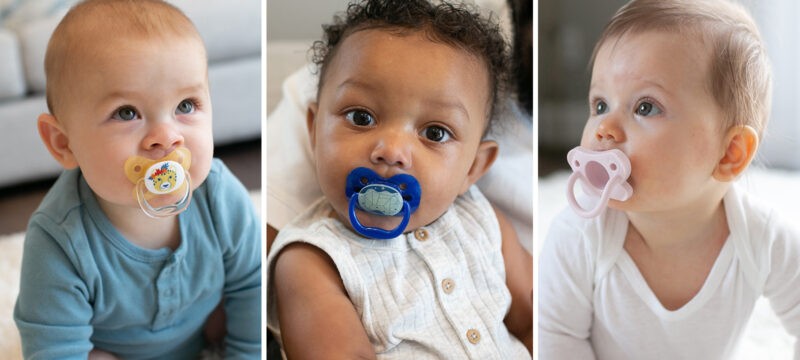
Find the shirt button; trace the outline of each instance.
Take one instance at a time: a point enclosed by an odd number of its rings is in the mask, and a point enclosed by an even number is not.
[[[416,229],[414,233],[416,239],[420,241],[426,241],[428,237],[428,232],[424,229]]]
[[[469,329],[466,334],[466,336],[469,342],[473,344],[477,344],[480,340],[480,334],[478,330],[474,329]]]
[[[173,290],[172,289],[168,289],[165,291],[165,295],[168,296],[172,296],[173,292]]]
[[[442,279],[441,285],[443,290],[446,294],[450,294],[454,290],[455,284],[454,280],[450,279],[451,278],[447,278],[443,280]]]

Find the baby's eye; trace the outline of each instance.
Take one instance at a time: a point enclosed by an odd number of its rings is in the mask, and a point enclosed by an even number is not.
[[[602,100],[598,100],[594,105],[594,110],[596,115],[600,115],[606,113],[608,110],[608,106],[606,102]]]
[[[451,138],[449,131],[444,128],[440,126],[431,126],[422,130],[421,135],[427,139],[432,141],[441,143],[445,142]]]
[[[133,108],[129,106],[124,106],[119,108],[114,112],[112,117],[117,120],[129,121],[134,119],[138,117],[137,111]]]
[[[186,100],[181,101],[177,107],[175,113],[178,114],[188,114],[194,112],[195,108],[195,104],[190,100],[186,99]]]
[[[348,121],[354,125],[359,126],[369,126],[374,125],[375,121],[371,114],[365,111],[361,110],[352,110],[347,112],[345,116]]]
[[[651,102],[643,101],[637,107],[635,113],[640,116],[654,116],[662,113],[660,108],[652,103]]]

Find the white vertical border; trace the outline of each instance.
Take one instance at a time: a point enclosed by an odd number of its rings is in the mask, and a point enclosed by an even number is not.
[[[538,257],[539,251],[537,251],[539,242],[538,235],[539,232],[535,230],[539,223],[539,213],[538,209],[539,199],[538,176],[538,146],[539,142],[538,133],[538,125],[539,121],[538,110],[539,106],[538,89],[538,59],[539,55],[538,46],[539,27],[538,10],[538,0],[533,0],[533,26],[532,30],[533,54],[533,105],[532,109],[533,125],[533,165],[533,179],[530,180],[533,187],[533,243],[533,301],[533,342],[532,352],[533,359],[538,359],[538,323],[539,317],[538,298],[538,276],[539,272],[538,267]]]
[[[261,359],[266,359],[267,349],[266,294],[266,288],[265,284],[266,278],[266,239],[267,228],[266,184],[266,171],[267,167],[266,160],[267,139],[266,132],[266,111],[267,101],[266,96],[267,92],[266,88],[267,80],[266,55],[266,44],[267,34],[266,30],[267,14],[266,0],[261,0],[261,109],[261,189],[260,193],[261,209],[261,222],[258,226],[262,226],[261,245],[261,300],[260,304],[261,322]]]

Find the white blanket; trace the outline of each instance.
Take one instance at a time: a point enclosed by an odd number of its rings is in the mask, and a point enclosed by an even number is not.
[[[792,359],[794,341],[783,328],[765,298],[761,298],[757,303],[739,350],[739,359]],[[770,170],[752,167],[738,182],[744,189],[768,203],[789,219],[800,219],[800,172],[792,172],[776,170]],[[566,184],[570,172],[562,171],[539,179],[538,190],[538,213],[534,225],[536,232],[535,254],[538,256],[549,225],[556,214],[567,206],[566,195]]]

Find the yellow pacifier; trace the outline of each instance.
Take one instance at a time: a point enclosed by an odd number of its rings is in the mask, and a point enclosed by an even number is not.
[[[176,215],[185,210],[188,206],[191,199],[191,184],[189,170],[191,163],[191,155],[188,149],[181,147],[164,157],[155,160],[139,156],[133,156],[126,160],[124,167],[125,173],[129,180],[135,184],[134,191],[134,197],[145,214],[152,217],[164,217]]]

